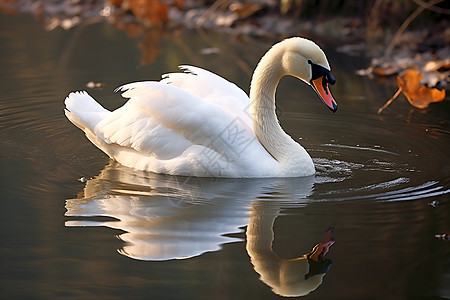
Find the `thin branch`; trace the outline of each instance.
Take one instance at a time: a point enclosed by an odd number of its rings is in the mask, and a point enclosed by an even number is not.
[[[226,6],[229,4],[229,0],[217,0],[201,15],[196,23],[196,27],[198,28],[203,26],[206,21],[208,21],[214,13],[215,12],[221,8]]]
[[[417,5],[422,6],[431,11],[438,13],[450,15],[450,9],[446,9],[446,8],[432,6],[428,7],[426,7],[427,5],[427,3],[423,1],[419,0],[411,0],[417,4]]]
[[[425,3],[424,2],[424,6],[420,6],[405,20],[397,31],[388,47],[387,48],[385,52],[385,57],[390,55],[393,49],[397,43],[403,33],[412,21],[423,11],[436,4],[445,1],[443,0],[432,0],[432,1]]]
[[[395,94],[381,107],[378,110],[378,114],[382,114],[380,113],[386,108],[397,98],[400,93],[401,93],[402,89],[400,86],[399,88]]]

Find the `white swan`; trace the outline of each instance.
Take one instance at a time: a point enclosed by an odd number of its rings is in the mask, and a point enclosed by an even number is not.
[[[279,124],[275,111],[275,94],[277,85],[282,77],[288,75],[296,77],[311,85],[323,101],[332,111],[336,111],[337,105],[328,88],[328,83],[334,84],[335,80],[330,73],[330,67],[323,51],[313,42],[303,38],[296,37],[287,39],[273,46],[262,58],[253,74],[249,98],[240,88],[217,75],[197,67],[180,66],[186,72],[166,74],[160,82],[151,81],[126,84],[118,88],[129,101],[114,111],[106,110],[85,92],[72,92],[65,100],[65,114],[70,121],[84,131],[88,139],[112,158],[124,165],[138,169],[166,174],[205,177],[291,177],[308,176],[315,173],[314,163],[305,149],[284,132]]]

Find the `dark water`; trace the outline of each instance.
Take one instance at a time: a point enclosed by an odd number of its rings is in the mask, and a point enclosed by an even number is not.
[[[277,94],[281,121],[287,132],[302,143],[314,159],[318,171],[315,177],[290,179],[202,179],[166,176],[134,171],[113,163],[90,143],[63,115],[63,99],[72,90],[85,89],[88,81],[103,82],[105,87],[88,91],[109,109],[120,106],[124,100],[111,92],[119,85],[130,81],[159,78],[160,74],[175,70],[178,64],[194,64],[214,71],[247,90],[250,73],[260,56],[272,42],[238,40],[225,35],[206,33],[176,33],[147,32],[144,37],[132,37],[106,23],[80,26],[68,31],[58,29],[47,33],[41,24],[26,15],[0,15],[0,101],[1,239],[1,298],[148,299],[276,299],[282,296],[306,294],[305,299],[423,299],[450,298],[450,243],[434,236],[450,230],[449,208],[450,182],[450,108],[448,102],[434,104],[425,111],[411,109],[404,99],[399,99],[380,116],[375,112],[396,91],[393,85],[355,76],[353,70],[365,66],[365,59],[336,53],[333,42],[327,42],[327,54],[338,82],[332,91],[339,104],[339,111],[332,115],[303,83],[292,79],[284,79]],[[325,275],[326,266],[313,266],[303,256],[324,239],[324,231],[334,226],[336,242],[326,256],[332,263]],[[320,273],[305,280],[305,274],[315,268]],[[85,184],[76,180],[83,176],[89,179]]]

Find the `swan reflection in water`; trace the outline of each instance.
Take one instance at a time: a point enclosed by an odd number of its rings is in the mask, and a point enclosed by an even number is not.
[[[313,188],[314,178],[238,179],[219,179],[170,176],[136,171],[112,162],[97,176],[87,181],[83,191],[78,198],[66,200],[66,216],[78,218],[66,221],[65,225],[69,227],[88,226],[104,226],[125,231],[118,237],[125,242],[119,253],[133,259],[155,261],[195,257],[207,252],[220,250],[223,244],[243,240],[229,235],[243,232],[247,225],[247,251],[256,272],[260,274],[260,279],[276,293],[285,296],[299,296],[308,294],[319,286],[331,263],[324,256],[334,241],[331,231],[327,231],[328,237],[309,253],[294,259],[281,259],[272,251],[272,242],[274,238],[273,225],[282,208],[305,206]]]
[[[287,297],[305,296],[315,289],[322,283],[323,276],[327,273],[332,261],[324,258],[330,248],[334,243],[333,228],[326,230],[324,241],[313,247],[312,251],[297,258],[289,259],[282,259],[273,252],[272,243],[274,238],[273,227],[276,218],[280,212],[280,207],[276,205],[266,205],[263,203],[252,203],[250,211],[250,220],[247,229],[247,239],[246,248],[256,272],[260,274],[260,279],[266,284],[271,287],[274,293]]]

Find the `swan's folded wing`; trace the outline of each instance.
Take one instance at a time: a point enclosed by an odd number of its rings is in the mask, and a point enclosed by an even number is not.
[[[99,123],[95,130],[96,136],[101,136],[104,140],[124,146],[128,146],[140,151],[155,153],[155,148],[160,151],[156,153],[161,156],[164,151],[166,157],[175,157],[191,146],[196,145],[207,147],[220,153],[226,147],[237,147],[224,137],[231,125],[240,139],[245,140],[254,139],[253,131],[242,120],[215,104],[204,100],[196,95],[164,83],[152,82],[141,82],[128,84],[119,88],[118,91],[124,91],[122,95],[130,100],[121,108],[112,112],[111,116]],[[235,148],[234,152],[239,153]]]
[[[198,67],[183,65],[178,67],[185,72],[164,74],[161,82],[172,85],[189,92],[209,102],[214,103],[223,109],[228,111],[245,122],[247,126],[251,126],[251,120],[249,110],[250,101],[248,95],[241,89],[233,83],[213,73]]]
[[[241,120],[215,104],[204,100],[190,93],[173,86],[164,83],[151,81],[133,83],[122,86],[117,90],[124,91],[123,96],[130,99],[125,105],[111,113],[95,127],[95,135],[107,143],[113,143],[155,156],[159,159],[171,159],[179,156],[192,146],[202,145],[220,153],[226,147],[234,147],[224,137],[224,132],[231,126],[236,129],[242,139],[248,140],[253,138],[253,131]]]
[[[169,129],[159,123],[144,111],[140,111],[131,105],[126,105],[114,111],[97,125],[95,129],[95,135],[107,143],[110,144],[114,143],[124,147],[129,147],[141,153],[152,155],[159,159],[170,159],[178,156],[191,146],[192,144],[177,132]]]

